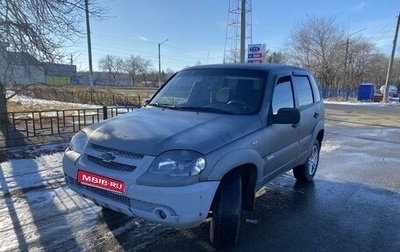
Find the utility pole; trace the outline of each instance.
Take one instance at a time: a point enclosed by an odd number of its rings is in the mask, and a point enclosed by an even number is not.
[[[162,44],[168,41],[168,39],[165,39],[165,40],[159,43],[157,43],[158,45],[158,59],[159,67],[158,82],[158,86],[160,89],[161,85],[161,44]]]
[[[246,44],[252,44],[252,0],[229,0],[228,17],[226,32],[224,51],[223,63],[237,63],[245,61],[246,55]]]
[[[349,86],[348,83],[347,72],[348,58],[349,42],[349,36],[348,34],[346,42],[345,59],[345,67],[344,65],[345,69],[344,68],[345,75],[344,77],[345,81],[344,86],[341,88],[345,88]]]
[[[385,85],[385,90],[383,96],[383,102],[387,103],[389,98],[389,83],[393,66],[393,64],[396,48],[398,34],[399,30],[400,22],[400,12],[397,17],[397,23],[394,40],[393,42],[393,46],[390,61],[389,59],[389,64],[386,78]]]
[[[94,91],[93,74],[92,60],[91,41],[90,28],[89,11],[88,0],[85,0],[85,4],[86,22],[87,35],[88,51],[89,69],[89,79],[90,91],[91,95]]]
[[[241,0],[241,23],[240,48],[240,63],[244,63],[245,61],[245,50],[246,32],[246,0]]]

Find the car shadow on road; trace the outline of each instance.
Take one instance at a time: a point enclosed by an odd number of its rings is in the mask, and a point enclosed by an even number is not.
[[[17,240],[19,245],[19,249],[23,251],[28,249],[27,241],[25,239],[24,235],[22,231],[22,225],[19,220],[17,215],[16,214],[16,209],[14,205],[12,197],[10,195],[10,191],[5,178],[2,166],[0,165],[0,184],[2,196],[1,194],[0,199],[4,200],[12,223],[12,228],[14,229],[16,237]],[[0,234],[4,232],[0,231]],[[4,238],[4,235],[1,236]]]
[[[48,185],[48,181],[42,177],[37,164],[34,159],[27,159],[23,160],[11,160],[9,164],[11,168],[12,178],[11,182],[14,190],[4,189],[8,188],[4,178],[0,178],[3,190],[7,190],[6,203],[13,227],[9,227],[15,230],[15,234],[18,241],[18,249],[22,251],[35,250],[55,251],[61,249],[59,248],[61,240],[63,245],[62,250],[64,251],[77,249],[78,245],[70,228],[68,221],[64,215],[53,200],[54,193],[52,187]],[[62,235],[57,230],[62,227]],[[13,239],[11,236],[6,239]]]
[[[22,225],[19,220],[16,214],[16,209],[14,205],[13,199],[12,199],[10,190],[6,181],[6,177],[4,174],[3,169],[0,163],[0,182],[2,197],[0,195],[0,199],[3,198],[4,197],[5,204],[8,210],[9,215],[11,219],[12,224],[15,231],[16,236],[19,245],[19,249],[23,250],[27,250],[28,248],[27,242],[22,231]],[[0,147],[12,147],[16,144],[21,144],[25,141],[22,138],[22,134],[20,134],[21,138],[11,140],[6,137],[8,135],[6,126],[2,124],[0,126]],[[0,152],[0,162],[4,161],[7,159],[4,153]],[[18,141],[18,143],[15,142]]]
[[[137,251],[144,248],[148,245],[153,242],[155,238],[160,237],[167,233],[171,228],[163,226],[140,219],[132,217],[126,215],[106,208],[102,208],[101,213],[104,221],[116,240],[124,251]]]

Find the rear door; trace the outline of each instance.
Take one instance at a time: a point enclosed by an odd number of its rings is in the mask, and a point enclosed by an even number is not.
[[[308,152],[312,143],[313,139],[313,134],[316,126],[319,120],[324,116],[323,111],[321,111],[321,106],[316,105],[318,102],[322,102],[317,88],[313,88],[312,83],[312,77],[305,72],[294,72],[292,79],[295,93],[296,107],[300,109],[299,139],[299,161],[304,162],[308,156]]]

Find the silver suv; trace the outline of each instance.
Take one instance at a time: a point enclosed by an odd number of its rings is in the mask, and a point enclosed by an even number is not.
[[[304,69],[292,66],[261,64],[223,64],[191,67],[177,73],[141,108],[127,114],[100,122],[84,129],[73,137],[63,159],[65,179],[71,189],[99,205],[128,215],[179,228],[190,228],[200,225],[206,218],[211,217],[210,238],[213,245],[218,247],[234,245],[238,237],[242,210],[253,210],[255,194],[263,185],[292,168],[295,178],[301,181],[311,181],[316,173],[324,130],[324,105],[314,78]]]

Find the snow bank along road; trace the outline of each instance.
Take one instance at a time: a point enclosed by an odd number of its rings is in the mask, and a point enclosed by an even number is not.
[[[335,104],[327,105],[327,131],[321,154],[320,166],[316,180],[311,189],[297,186],[289,173],[270,184],[261,192],[256,202],[256,211],[244,214],[240,238],[236,250],[264,251],[267,246],[273,250],[321,251],[338,250],[369,250],[394,251],[400,247],[399,219],[400,209],[400,106],[382,109]],[[50,153],[55,146],[42,146],[43,154],[34,158],[12,159],[0,163],[0,251],[173,251],[179,248],[194,251],[214,251],[208,242],[207,232],[208,224],[189,230],[179,230],[171,229],[105,210],[78,196],[65,186],[61,165],[62,152]]]

